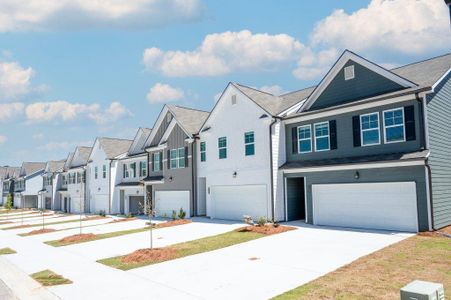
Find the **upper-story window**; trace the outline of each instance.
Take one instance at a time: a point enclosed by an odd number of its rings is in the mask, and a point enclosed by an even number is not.
[[[305,125],[298,127],[298,149],[299,153],[307,153],[312,151],[312,142],[311,125]]]
[[[251,132],[247,132],[244,134],[245,152],[245,156],[250,156],[255,154],[255,144],[254,137],[254,133],[253,131]]]
[[[103,173],[103,178],[107,178],[106,177],[107,170],[106,165],[103,165],[103,171],[102,169]]]
[[[379,116],[379,112],[374,112],[376,113],[371,113],[360,116],[361,130],[361,142],[362,146],[376,145],[380,144],[380,135]]]
[[[140,161],[139,164],[139,176],[142,177],[147,176],[147,163],[144,161]]]
[[[206,160],[206,142],[201,142],[200,145],[200,158],[201,162],[205,162]]]
[[[404,108],[397,108],[395,109],[387,110],[383,112],[384,122],[384,139],[385,143],[404,142],[405,140],[405,129],[404,112]]]
[[[130,173],[131,172],[130,176],[135,177],[136,177],[136,162],[132,163],[130,165],[130,171],[131,169]]]
[[[222,137],[218,138],[218,143],[219,159],[223,159],[227,158],[227,138],[225,137]]]
[[[177,149],[171,149],[170,152],[170,169],[184,168],[185,166],[185,148],[179,148]]]
[[[130,173],[129,175],[128,163],[127,165],[126,162],[123,166],[123,177],[125,178],[129,178]]]
[[[315,151],[319,152],[320,151],[325,151],[330,150],[330,141],[329,126],[329,122],[321,122],[323,123],[318,123],[314,124],[315,134]]]
[[[63,185],[67,185],[68,181],[67,183],[67,179],[66,175],[62,175],[62,179]]]
[[[51,176],[47,176],[46,178],[45,176],[45,185],[52,185],[52,177]]]
[[[98,168],[99,167],[95,166],[94,171],[94,175],[95,179],[98,179]]]
[[[161,171],[161,153],[159,152],[157,152],[152,154],[153,156],[153,171],[157,171],[155,172]]]

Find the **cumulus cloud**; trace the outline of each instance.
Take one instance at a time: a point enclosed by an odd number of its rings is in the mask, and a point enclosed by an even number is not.
[[[11,99],[15,99],[21,96],[28,94],[31,90],[31,79],[34,73],[32,67],[24,68],[17,62],[4,62],[0,61],[0,101],[10,101]]]
[[[409,54],[420,54],[428,51],[440,49],[448,50],[451,46],[451,36],[449,32],[449,12],[443,0],[372,0],[367,7],[348,14],[342,9],[335,10],[331,15],[320,21],[312,32],[311,41],[313,46],[322,45],[351,49],[355,51],[384,49]]]
[[[98,124],[104,124],[116,121],[123,117],[131,114],[120,102],[113,102],[106,109],[102,109],[99,104],[90,104],[72,103],[62,100],[50,102],[36,102],[28,105],[25,109],[25,113],[28,121],[33,122],[45,122],[57,120],[68,121],[83,118],[88,118],[93,120]]]
[[[301,42],[286,34],[282,34],[272,35],[264,33],[260,33],[254,34],[248,30],[243,30],[238,32],[227,32],[211,34],[207,35],[197,49],[190,51],[164,51],[156,47],[145,49],[143,56],[143,62],[147,69],[159,71],[165,75],[173,77],[196,76],[214,76],[227,74],[234,71],[243,71],[272,70],[280,66],[285,66],[297,58],[304,47]]]
[[[149,102],[149,103],[153,104],[154,103],[165,103],[180,100],[184,97],[184,92],[182,89],[173,87],[167,84],[157,83],[149,90],[149,91],[146,97]]]
[[[297,68],[292,71],[293,75],[297,78],[303,80],[311,80],[325,75],[330,68],[337,59],[340,53],[336,48],[333,48],[316,52],[307,47],[299,59],[297,63]]]
[[[34,134],[33,133],[32,138],[36,140],[40,140],[44,138],[44,134],[42,133],[35,133],[37,134]]]
[[[81,142],[65,141],[52,141],[45,144],[38,146],[38,150],[55,151],[61,150],[65,150],[69,151],[74,149],[76,147],[82,145],[92,145],[92,142],[88,141]]]
[[[271,86],[263,86],[258,89],[260,90],[269,93],[273,95],[278,96],[283,94],[287,92],[281,86],[277,85],[273,85]]]
[[[0,32],[73,29],[98,28],[153,28],[177,22],[188,22],[199,19],[203,15],[204,7],[200,0],[129,0],[125,1],[109,0],[96,1],[88,0],[31,0],[27,1],[3,0],[0,3]]]
[[[0,102],[0,122],[4,122],[22,114],[24,110],[25,105],[23,103],[17,102],[13,102],[15,103],[9,103],[1,104]]]
[[[3,135],[0,135],[0,145],[6,142],[7,141],[7,137]]]

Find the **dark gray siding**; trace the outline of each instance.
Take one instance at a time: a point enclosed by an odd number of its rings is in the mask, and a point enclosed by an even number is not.
[[[415,100],[409,101],[348,113],[330,117],[317,119],[293,124],[286,125],[287,162],[293,161],[325,159],[345,157],[362,156],[388,153],[411,152],[424,148],[424,138],[421,108],[421,103]],[[336,120],[337,134],[337,149],[328,151],[305,153],[301,154],[297,153],[292,153],[292,140],[291,136],[293,127],[308,124],[312,124],[330,120]],[[397,143],[387,144],[383,144],[384,138],[382,112],[387,109],[408,106],[414,104],[416,129],[416,140]],[[363,114],[371,112],[380,112],[379,118],[381,138],[381,144],[372,146],[354,147],[353,140],[353,131],[352,116]],[[313,138],[311,143],[314,144]]]
[[[149,146],[157,146],[165,132],[169,125],[171,120],[172,120],[172,115],[169,111],[165,116],[164,119],[159,127],[159,128],[155,129],[157,130],[154,137],[152,141],[150,141]],[[168,120],[168,115],[171,115],[171,119]]]
[[[336,77],[332,80],[328,86],[318,98],[309,110],[313,110],[345,103],[352,102],[352,101],[382,94],[402,89],[404,88],[402,86],[374,72],[351,60],[346,63],[346,64],[339,72]],[[355,78],[350,80],[344,80],[344,68],[350,65],[354,65],[355,74]]]
[[[425,166],[411,166],[409,167],[383,168],[377,169],[364,169],[358,170],[360,175],[358,180],[354,178],[355,170],[331,171],[308,173],[285,174],[287,178],[292,177],[306,177],[307,195],[307,210],[308,222],[312,224],[313,220],[312,195],[312,184],[325,184],[348,183],[365,183],[388,182],[399,182],[412,181],[416,182],[417,196],[417,205],[419,221],[419,231],[428,231],[427,196],[425,178]]]
[[[433,214],[434,226],[437,229],[451,224],[451,119],[450,115],[451,109],[451,77],[449,74],[442,83],[436,87],[436,92],[428,97],[428,103],[427,107],[430,149],[431,153],[429,159],[429,163],[431,167],[432,189]]]

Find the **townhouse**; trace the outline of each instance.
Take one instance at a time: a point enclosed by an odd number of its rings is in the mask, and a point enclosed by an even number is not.
[[[114,213],[119,213],[120,210],[117,204],[112,199],[116,199],[115,194],[115,185],[117,178],[120,174],[117,165],[116,157],[127,152],[132,144],[132,140],[103,137],[98,137],[95,141],[89,156],[87,168],[87,200],[86,207],[88,208],[87,212],[97,213],[101,211],[109,214]]]
[[[146,205],[145,200],[145,186],[143,181],[148,175],[148,155],[144,148],[146,140],[147,140],[152,130],[148,128],[139,128],[127,152],[116,157],[115,167],[117,168],[118,172],[115,184],[115,191],[113,199],[113,209],[121,214],[141,214]]]
[[[198,150],[198,141],[197,134],[209,114],[208,112],[175,105],[165,105],[160,113],[146,142],[144,147],[148,155],[148,176],[143,179],[146,195],[150,196],[157,216],[165,216],[170,217],[174,210],[178,212],[182,209],[188,217],[196,215],[205,215],[205,207],[196,203],[197,196],[196,177],[197,167],[196,154]]]
[[[45,169],[46,163],[40,162],[23,162],[18,175],[14,182],[14,206],[21,208],[38,208],[38,193],[42,188],[42,175]]]
[[[450,121],[445,112],[451,110],[451,83],[450,78],[451,54],[389,70],[346,50],[296,113],[284,118],[286,151],[286,161],[279,167],[279,177],[283,176],[284,197],[277,204],[277,209],[283,213],[283,220],[305,219],[310,224],[350,227],[409,231],[413,232],[435,229],[451,224],[451,147]]]
[[[62,181],[61,172],[63,171],[65,160],[61,160],[57,161],[47,161],[44,171],[42,175],[42,188],[39,192],[38,207],[44,209],[61,210],[61,205],[60,193],[57,192],[58,188],[62,185]]]
[[[7,198],[8,194],[12,196],[13,205],[14,207],[14,180],[18,175],[20,171],[20,167],[15,167],[3,166],[5,167],[0,167],[0,190],[1,192],[0,205],[5,205]]]

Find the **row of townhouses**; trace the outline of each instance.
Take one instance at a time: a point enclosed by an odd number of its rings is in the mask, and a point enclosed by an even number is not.
[[[451,84],[450,78],[451,53],[389,70],[346,50],[317,86],[278,96],[236,83],[229,83],[211,112],[173,105],[165,105],[152,128],[139,128],[133,140],[99,137],[91,147],[77,147],[66,159],[44,163],[24,162],[20,168],[2,167],[0,171],[2,202],[11,193],[16,207],[37,207],[72,212],[119,214],[140,213],[149,199],[159,217],[170,216],[173,210],[183,209],[189,216],[206,216],[219,219],[240,220],[245,215],[277,221],[304,220],[309,224],[417,232],[437,229],[451,224]]]

